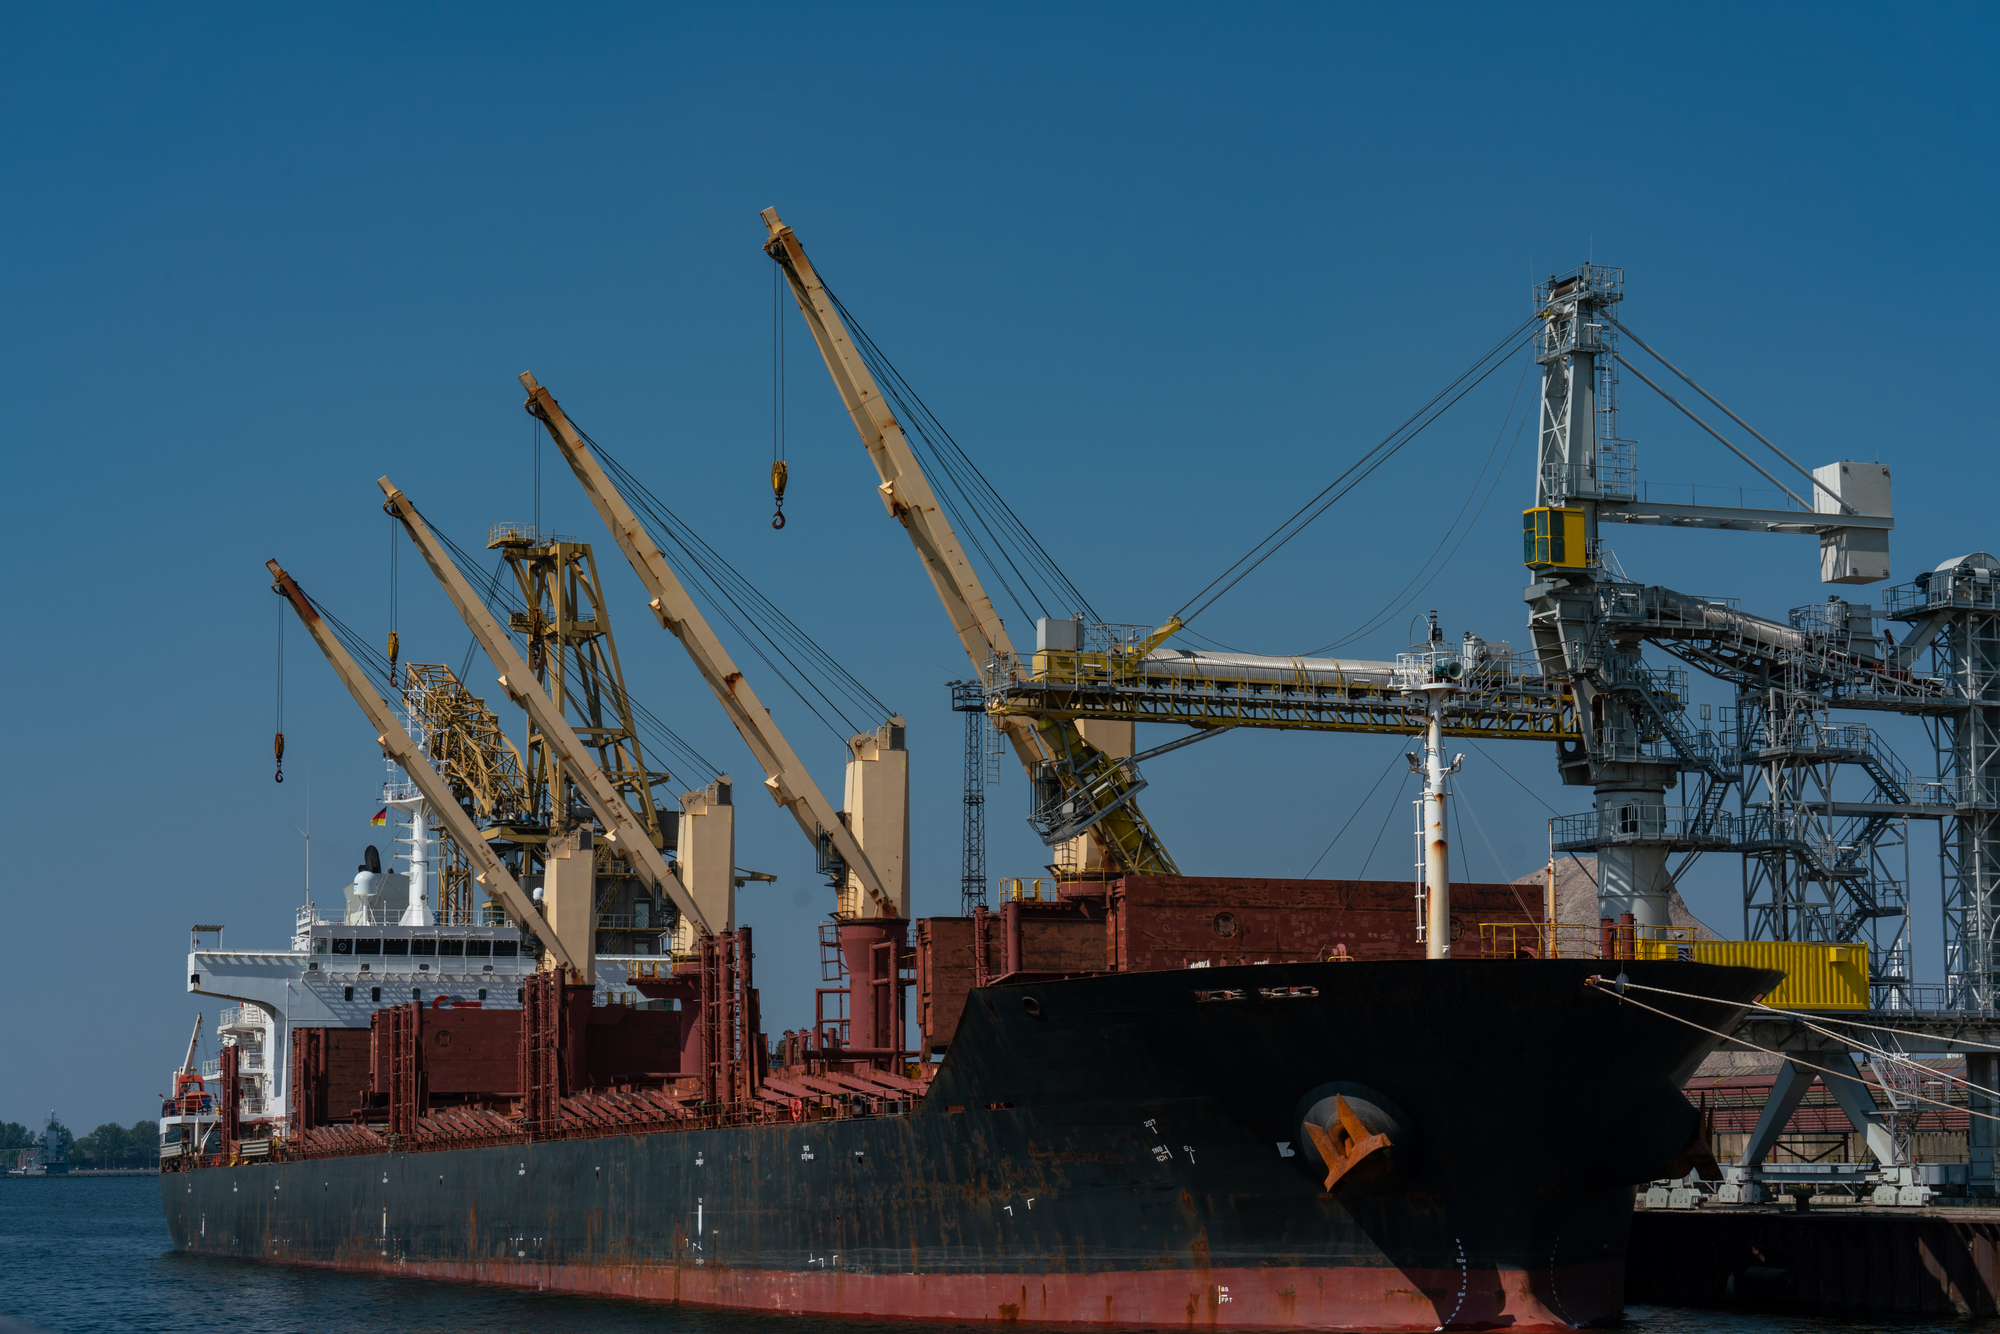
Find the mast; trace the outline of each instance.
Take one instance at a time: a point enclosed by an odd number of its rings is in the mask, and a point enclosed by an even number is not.
[[[1397,667],[1403,691],[1421,699],[1427,718],[1423,755],[1410,754],[1411,766],[1424,780],[1418,807],[1419,864],[1422,869],[1418,931],[1428,959],[1439,960],[1451,958],[1451,922],[1450,861],[1447,816],[1448,778],[1461,770],[1463,755],[1446,762],[1443,735],[1450,698],[1458,692],[1468,665],[1459,654],[1444,646],[1432,611],[1427,645],[1422,651],[1404,655]]]

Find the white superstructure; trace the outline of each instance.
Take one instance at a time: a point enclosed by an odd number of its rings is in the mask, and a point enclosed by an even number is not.
[[[214,1032],[221,1045],[238,1047],[239,1113],[245,1122],[282,1122],[288,1111],[291,1029],[300,1026],[367,1028],[375,1011],[397,1004],[435,1004],[446,998],[501,1009],[519,1009],[525,981],[538,969],[531,947],[514,925],[414,926],[383,920],[392,909],[370,909],[367,921],[325,917],[310,905],[298,908],[290,949],[252,950],[193,949],[186,958],[187,992],[235,1003],[221,1012]],[[595,1004],[631,999],[626,979],[636,970],[670,967],[662,956],[598,956]],[[212,1097],[220,1097],[220,1057],[211,1057],[200,1069]]]

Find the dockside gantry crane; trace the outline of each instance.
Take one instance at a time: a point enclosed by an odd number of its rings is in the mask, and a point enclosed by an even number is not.
[[[604,837],[629,858],[636,873],[657,893],[673,901],[693,928],[702,935],[715,934],[708,918],[601,769],[560,708],[548,696],[510,638],[456,566],[411,500],[385,476],[377,480],[386,497],[384,509],[401,523],[499,675],[498,684],[526,712],[540,735],[548,742],[603,827]],[[551,838],[544,866],[544,896],[549,920],[566,936],[593,940],[579,972],[582,981],[594,983],[596,898],[592,851],[587,830],[575,829]]]
[[[799,308],[881,480],[878,491],[886,510],[904,527],[936,589],[964,649],[982,681],[991,679],[995,663],[1018,662],[1014,646],[906,437],[798,239],[773,208],[762,211],[769,238],[765,250],[782,268]],[[1032,781],[1043,778],[1060,786],[1062,815],[1042,829],[1049,845],[1088,835],[1101,854],[1104,871],[1177,875],[1172,858],[1134,799],[1143,785],[1133,767],[1090,743],[1072,719],[1024,713],[992,715],[996,726],[1002,728]]]
[[[473,879],[521,925],[531,930],[541,941],[550,960],[576,980],[583,980],[591,969],[588,963],[580,968],[577,959],[592,960],[594,941],[586,921],[582,930],[561,930],[539,911],[480,832],[449,787],[377,692],[371,676],[360,669],[295,581],[274,559],[266,563],[274,579],[273,590],[285,598],[374,728],[383,753],[403,768],[473,866]]]
[[[816,849],[829,848],[844,866],[839,916],[907,919],[909,913],[907,771],[882,775],[883,783],[872,784],[854,768],[889,761],[864,755],[871,738],[857,737],[849,742],[849,817],[860,827],[860,838],[827,800],[646,529],[549,390],[526,371],[519,378],[528,395],[525,408],[544,425],[648,593],[650,607],[660,624],[677,638],[765,774],[765,786],[775,801],[787,810]],[[874,851],[889,871],[886,877],[868,850],[871,814],[882,835]]]

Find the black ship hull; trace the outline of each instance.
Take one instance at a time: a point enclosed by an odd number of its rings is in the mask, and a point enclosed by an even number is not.
[[[167,1171],[162,1200],[178,1248],[211,1255],[780,1311],[933,1318],[1383,1329],[1568,1328],[1618,1316],[1634,1184],[1665,1173],[1697,1120],[1678,1088],[1717,1039],[1585,984],[1599,972],[1712,1000],[1645,996],[1647,1004],[1723,1030],[1778,973],[1673,962],[1469,961],[1275,965],[1113,975],[976,990],[929,1094],[906,1116],[726,1127]],[[1301,1119],[1334,1088],[1395,1108],[1397,1138],[1386,1174],[1357,1173],[1328,1190]]]

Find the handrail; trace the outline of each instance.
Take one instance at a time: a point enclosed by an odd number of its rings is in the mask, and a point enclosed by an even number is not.
[[[1036,877],[1029,880],[1019,877],[999,879],[999,898],[1001,902],[1052,902],[1058,900],[1057,881]],[[1048,890],[1045,896],[1044,889],[1046,883]]]
[[[1478,957],[1485,958],[1584,958],[1671,959],[1679,957],[1680,949],[1697,939],[1693,928],[1644,925],[1606,918],[1594,923],[1509,921],[1479,923]]]

